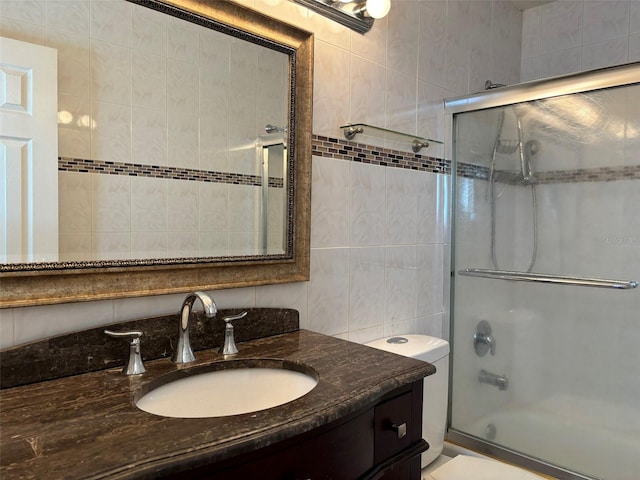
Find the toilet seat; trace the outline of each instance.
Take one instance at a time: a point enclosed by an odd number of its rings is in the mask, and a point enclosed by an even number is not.
[[[443,480],[542,480],[542,477],[517,467],[502,463],[494,460],[481,458],[465,455],[458,455],[430,473],[431,479],[427,474],[426,479]]]

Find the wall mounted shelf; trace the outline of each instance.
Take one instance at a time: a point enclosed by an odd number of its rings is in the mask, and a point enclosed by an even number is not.
[[[358,134],[362,134],[385,139],[400,143],[409,143],[413,152],[418,153],[422,148],[426,148],[431,144],[443,144],[443,142],[437,140],[421,137],[362,123],[356,123],[340,126],[346,139],[353,140]]]

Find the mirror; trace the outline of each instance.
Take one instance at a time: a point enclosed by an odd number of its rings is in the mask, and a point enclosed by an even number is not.
[[[101,6],[112,10],[121,3],[132,16],[128,70],[120,71],[106,50],[115,50],[108,41],[92,40],[88,47],[93,63],[87,112],[72,106],[75,96],[68,93],[74,79],[59,74],[58,131],[60,158],[58,164],[59,225],[57,262],[38,255],[0,264],[0,307],[18,306],[146,295],[307,280],[309,273],[309,229],[313,35],[233,3],[208,0],[123,0],[104,2],[94,0],[92,4],[92,32],[99,30]],[[167,44],[166,58],[154,51]],[[100,33],[117,40],[117,31]],[[119,85],[129,86],[124,95],[117,92]],[[64,55],[58,61],[59,68],[65,68]],[[131,100],[122,108],[123,96]],[[121,83],[118,75],[131,79]],[[85,129],[90,140],[83,143]]]

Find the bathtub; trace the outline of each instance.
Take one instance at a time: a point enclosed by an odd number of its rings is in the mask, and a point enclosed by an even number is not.
[[[602,401],[566,395],[555,395],[537,403],[519,407],[510,408],[481,418],[463,428],[456,429],[520,453],[589,477],[606,480],[640,480],[640,405],[636,408],[613,406]]]

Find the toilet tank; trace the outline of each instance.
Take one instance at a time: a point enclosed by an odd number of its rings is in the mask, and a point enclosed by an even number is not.
[[[422,464],[423,468],[439,456],[442,451],[446,426],[449,372],[449,344],[446,340],[424,335],[409,334],[379,339],[365,344],[371,347],[428,362],[436,366],[436,373],[424,378],[423,417],[423,437],[428,443],[430,447],[422,456]]]

